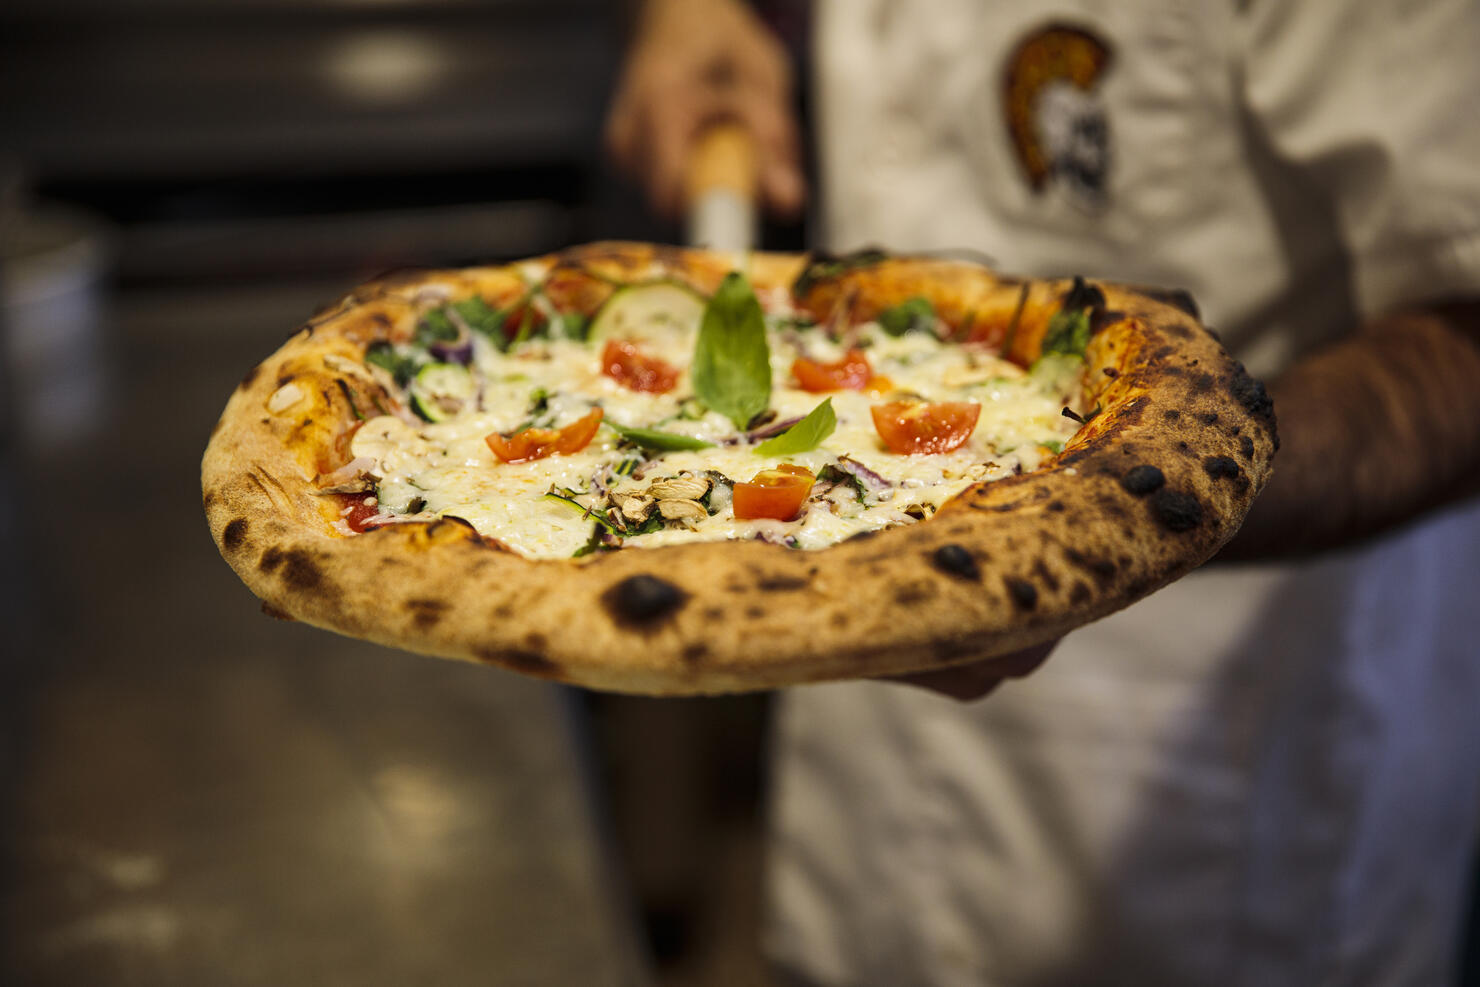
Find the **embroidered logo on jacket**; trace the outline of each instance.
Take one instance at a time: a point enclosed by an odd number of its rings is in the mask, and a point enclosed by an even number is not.
[[[1040,193],[1056,182],[1063,185],[1074,200],[1091,209],[1103,206],[1110,161],[1108,118],[1096,87],[1111,61],[1111,50],[1107,44],[1087,29],[1063,24],[1049,24],[1026,36],[1008,56],[1004,91],[1005,113],[1016,155],[1031,188]]]

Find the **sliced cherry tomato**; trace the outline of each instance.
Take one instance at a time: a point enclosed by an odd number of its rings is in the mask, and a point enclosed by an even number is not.
[[[580,451],[591,442],[597,431],[603,416],[602,408],[593,408],[588,414],[560,429],[530,428],[507,437],[495,432],[485,437],[485,441],[497,458],[506,463],[516,463],[542,459],[556,454],[569,455]]]
[[[830,363],[822,363],[805,358],[798,358],[792,365],[791,372],[803,389],[815,393],[838,390],[863,390],[869,387],[871,381],[875,379],[873,370],[864,352],[858,349],[850,349],[841,360]]]
[[[871,412],[877,432],[891,451],[900,454],[928,454],[952,451],[965,443],[975,429],[981,410],[981,405],[973,402],[919,402],[897,401],[871,406]]]
[[[658,358],[646,356],[634,343],[623,340],[610,340],[605,345],[601,360],[601,372],[631,390],[649,393],[665,393],[673,389],[679,376],[679,369]]]
[[[736,519],[756,519],[765,518],[787,521],[795,518],[806,501],[815,479],[811,471],[789,464],[782,464],[775,468],[760,471],[751,482],[736,482],[733,487],[733,511]]]
[[[370,518],[376,516],[380,510],[378,504],[374,505],[367,503],[372,495],[368,493],[360,494],[339,494],[342,506],[348,507],[349,511],[342,518],[351,530],[360,533],[370,530],[372,526],[367,526],[365,522]]]

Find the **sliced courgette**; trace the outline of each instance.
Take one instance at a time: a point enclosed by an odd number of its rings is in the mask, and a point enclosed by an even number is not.
[[[410,386],[410,397],[413,410],[422,418],[431,422],[440,422],[455,416],[469,406],[476,394],[476,384],[471,373],[461,365],[449,363],[429,363],[418,371]]]
[[[592,319],[587,336],[592,345],[601,345],[613,339],[630,340],[640,345],[646,343],[655,354],[676,349],[685,353],[691,349],[705,310],[706,300],[687,286],[672,281],[662,281],[627,286],[614,292]]]

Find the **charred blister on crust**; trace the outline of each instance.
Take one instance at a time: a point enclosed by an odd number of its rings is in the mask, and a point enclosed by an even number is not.
[[[962,545],[953,543],[941,546],[932,553],[932,562],[940,570],[955,577],[972,581],[980,581],[980,569],[971,552]]]
[[[274,573],[290,588],[300,592],[319,588],[324,581],[323,573],[316,561],[307,553],[298,549],[283,551],[273,546],[263,554],[258,566],[263,572]]]
[[[249,522],[244,518],[238,517],[229,522],[222,530],[221,541],[223,548],[228,551],[237,551],[242,545],[249,527]]]
[[[1214,412],[1205,412],[1198,415],[1198,421],[1204,425],[1212,425],[1217,423],[1219,419],[1218,413]]]
[[[1248,374],[1242,363],[1235,362],[1233,369],[1233,373],[1229,383],[1229,390],[1232,395],[1250,414],[1273,425],[1274,405],[1262,382]]]
[[[1140,464],[1133,467],[1121,476],[1120,481],[1121,486],[1129,493],[1136,496],[1143,496],[1154,492],[1162,488],[1165,484],[1165,476],[1162,470],[1151,464]]]
[[[1208,456],[1203,463],[1204,469],[1208,476],[1216,480],[1239,478],[1242,472],[1236,461],[1230,457],[1224,456]]]
[[[1017,607],[1022,610],[1031,610],[1036,607],[1038,596],[1037,588],[1029,581],[1011,576],[1003,578],[1010,596]]]
[[[1170,531],[1180,533],[1194,529],[1203,522],[1203,511],[1201,503],[1192,494],[1167,488],[1159,491],[1154,495],[1151,502],[1153,513],[1159,523]]]
[[[478,656],[484,661],[495,664],[500,664],[524,674],[547,679],[559,679],[563,677],[561,666],[541,653],[524,650],[497,651],[489,650]]]
[[[1059,580],[1047,566],[1042,558],[1035,561],[1033,569],[1035,574],[1047,589],[1051,592],[1057,592],[1059,588]]]
[[[447,608],[447,604],[441,600],[431,599],[413,599],[407,601],[406,606],[412,617],[413,622],[419,629],[426,630],[436,625],[441,619]]]
[[[894,599],[902,605],[908,606],[924,602],[936,596],[938,591],[934,582],[922,579],[915,579],[896,584],[893,590]]]
[[[1107,559],[1087,556],[1083,553],[1073,548],[1065,548],[1065,557],[1071,564],[1092,574],[1098,583],[1105,585],[1114,577],[1117,571],[1117,565],[1114,561]]]
[[[785,592],[806,588],[810,583],[808,578],[781,573],[762,573],[755,579],[755,587],[764,592]]]
[[[1253,440],[1249,436],[1245,435],[1239,438],[1240,452],[1245,458],[1252,460],[1254,455],[1255,449]]]
[[[633,626],[648,626],[669,618],[679,610],[686,601],[687,595],[675,585],[652,575],[640,574],[625,579],[611,587],[602,596],[603,604],[618,623]]]

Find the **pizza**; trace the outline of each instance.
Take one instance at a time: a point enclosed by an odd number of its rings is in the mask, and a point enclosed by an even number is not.
[[[471,660],[589,687],[652,694],[714,693],[927,670],[1008,653],[1048,640],[1129,604],[1204,562],[1232,536],[1269,474],[1277,443],[1272,405],[1263,388],[1226,354],[1186,296],[1095,281],[1013,279],[970,261],[869,251],[841,256],[710,252],[631,243],[599,243],[509,265],[387,275],[319,312],[241,381],[214,430],[201,467],[205,513],[222,555],[271,613],[415,652]]]

